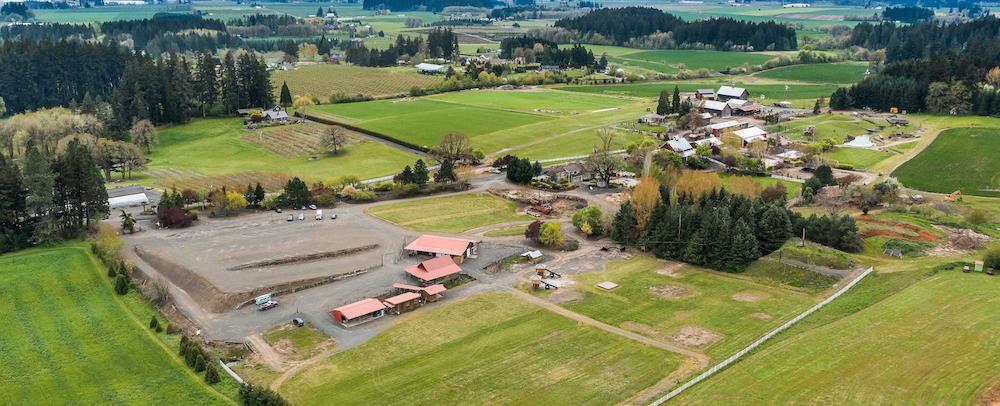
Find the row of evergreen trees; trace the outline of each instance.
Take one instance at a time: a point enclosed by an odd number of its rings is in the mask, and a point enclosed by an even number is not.
[[[779,204],[771,204],[728,193],[723,189],[697,199],[681,193],[675,203],[671,203],[671,190],[665,186],[661,186],[652,205],[629,201],[622,205],[612,222],[611,239],[625,245],[636,246],[653,253],[658,257],[677,260],[728,272],[740,272],[754,260],[780,248],[792,234],[792,224],[788,210]]]
[[[533,52],[535,61],[543,65],[557,65],[564,68],[568,67],[575,68],[600,66],[592,51],[579,44],[575,44],[567,49],[559,49],[556,43],[544,39],[526,36],[508,38],[501,40],[500,49],[500,57],[510,59],[518,54],[526,52]],[[606,58],[603,63],[606,67]]]
[[[737,20],[729,18],[714,18],[689,22],[658,9],[647,7],[625,7],[617,8],[598,9],[582,16],[562,19],[556,22],[555,26],[577,31],[587,37],[598,34],[619,45],[625,45],[631,40],[652,34],[672,32],[674,41],[677,46],[700,44],[707,44],[721,50],[727,50],[737,46],[749,46],[756,50],[793,50],[797,48],[796,32],[793,28],[772,21],[762,22],[753,22]]]
[[[49,158],[34,145],[29,145],[22,161],[23,168],[0,155],[0,253],[17,250],[32,245],[46,244],[64,237],[75,237],[88,228],[93,220],[105,217],[108,213],[108,197],[101,174],[86,146],[75,140],[68,144],[65,152],[54,158]]]
[[[344,44],[345,58],[353,64],[364,66],[395,66],[403,55],[414,56],[420,54],[427,58],[436,58],[449,59],[459,56],[457,35],[449,28],[437,28],[427,34],[426,40],[421,37],[397,36],[396,41],[386,49],[368,48],[360,43],[352,41]]]
[[[365,10],[387,9],[395,11],[422,10],[438,12],[449,6],[464,6],[482,8],[492,8],[500,3],[495,0],[363,0],[362,5]]]

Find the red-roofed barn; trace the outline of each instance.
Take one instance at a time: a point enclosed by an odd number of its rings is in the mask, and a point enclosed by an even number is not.
[[[384,304],[388,309],[389,313],[397,315],[414,310],[420,307],[422,303],[420,294],[413,292],[407,292],[385,299]]]
[[[458,238],[446,237],[427,235],[422,235],[404,248],[412,254],[436,256],[449,256],[458,264],[462,263],[465,259],[476,255],[478,247],[476,241]]]
[[[418,265],[406,268],[406,272],[418,280],[422,285],[426,286],[441,283],[450,279],[461,272],[463,270],[448,256],[442,256],[433,258],[422,262]]]
[[[386,308],[381,301],[373,298],[369,298],[356,302],[352,303],[333,309],[330,313],[335,320],[346,327],[350,327],[370,321],[384,316]]]

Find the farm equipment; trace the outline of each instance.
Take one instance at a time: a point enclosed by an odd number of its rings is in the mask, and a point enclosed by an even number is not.
[[[544,267],[536,267],[536,276],[543,278],[560,278],[563,276],[560,274],[555,272],[548,269]]]
[[[806,127],[803,131],[803,135],[806,137],[814,137],[815,135],[815,125],[811,125]]]
[[[956,190],[950,194],[946,196],[945,196],[944,200],[948,202],[961,202],[962,200],[962,194],[960,190]]]

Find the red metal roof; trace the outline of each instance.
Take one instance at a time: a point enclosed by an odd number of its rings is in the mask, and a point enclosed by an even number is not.
[[[423,289],[427,294],[432,295],[439,294],[445,292],[447,289],[441,284],[434,284],[436,285],[431,285]]]
[[[476,243],[472,240],[456,238],[427,235],[422,235],[404,248],[407,250],[457,256],[463,255],[470,244]]]
[[[423,262],[416,266],[406,268],[406,272],[423,281],[430,281],[461,272],[462,270],[459,266],[455,264],[451,257],[445,256],[433,258]]]
[[[352,303],[333,309],[331,313],[340,313],[345,319],[352,319],[386,308],[379,300],[373,298],[369,298],[356,302]]]
[[[386,299],[385,302],[391,306],[395,306],[412,300],[418,299],[422,296],[420,294],[413,292],[407,292]]]

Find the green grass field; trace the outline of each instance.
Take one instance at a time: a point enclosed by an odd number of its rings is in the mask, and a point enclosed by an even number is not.
[[[719,89],[720,83],[704,81],[695,82],[691,81],[647,82],[626,84],[604,85],[592,85],[562,86],[557,89],[568,91],[652,98],[657,97],[662,90],[672,91],[675,85],[683,92],[693,92],[700,88],[706,88]],[[790,85],[788,93],[788,100],[815,99],[821,96],[828,97],[836,90],[837,85],[819,84]],[[783,84],[757,84],[721,83],[736,86],[744,87],[749,91],[751,98],[758,99],[763,95],[766,100],[784,100],[785,91]]]
[[[411,67],[391,68],[376,68],[347,65],[319,64],[305,66],[289,71],[277,70],[272,73],[271,79],[277,95],[283,82],[287,82],[293,97],[303,96],[318,97],[325,102],[335,91],[348,95],[362,94],[374,97],[408,93],[414,87],[425,88],[433,86],[443,81],[441,76],[417,74]]]
[[[416,200],[410,200],[371,207],[367,212],[372,215],[393,223],[418,231],[457,233],[494,224],[526,220],[531,220],[530,216],[516,214],[517,207],[514,203],[487,193],[466,193],[462,194]]]
[[[822,320],[831,314],[843,317],[797,334],[783,334],[782,340],[754,354],[677,398],[677,404],[742,404],[763,402],[777,404],[975,404],[978,396],[1000,379],[1000,374],[995,367],[1000,361],[1000,343],[995,338],[1000,332],[1000,313],[993,310],[1000,304],[1000,296],[996,295],[1000,280],[982,275],[948,271],[915,283],[896,294],[874,301],[860,302],[846,295],[808,319]],[[871,294],[869,287],[893,290],[893,285],[881,283],[878,278],[907,282],[908,274],[894,276],[874,275],[875,281],[864,281],[856,287],[859,294]],[[858,306],[849,314],[837,314],[846,308]]]
[[[737,351],[758,336],[804,310],[813,302],[812,296],[789,290],[755,283],[747,279],[686,266],[677,272],[677,277],[667,276],[656,272],[668,264],[647,256],[639,256],[626,260],[609,263],[605,272],[576,275],[577,287],[583,294],[582,299],[565,303],[564,307],[604,322],[659,339],[685,344],[685,340],[672,337],[680,328],[691,326],[707,330],[717,336],[716,341],[692,347],[703,351],[717,360]],[[676,298],[665,298],[652,290],[663,286],[688,292]],[[621,285],[612,291],[605,291],[593,286],[603,281],[611,281]]]
[[[867,169],[888,158],[894,154],[891,152],[860,148],[842,147],[836,147],[832,151],[822,154],[824,158],[834,161],[840,165],[848,165],[856,169]]]
[[[389,175],[400,171],[405,165],[412,164],[418,157],[414,154],[371,140],[356,138],[339,154],[334,156],[309,150],[310,145],[315,146],[317,131],[322,131],[318,124],[295,124],[264,129],[264,146],[260,145],[256,134],[243,130],[241,120],[229,118],[195,120],[187,124],[160,129],[159,135],[160,143],[150,155],[149,169],[143,182],[164,187],[188,185],[199,189],[210,186],[205,182],[243,184],[246,173],[271,178],[276,182],[261,182],[273,185],[290,176],[297,176],[310,181],[326,181],[339,176],[353,175],[363,179]],[[310,159],[313,155],[319,159]],[[303,132],[297,130],[312,130]]]
[[[963,194],[993,197],[1000,197],[1000,152],[1000,136],[995,129],[959,128],[944,131],[925,149],[912,159],[903,164],[893,173],[905,186],[933,192],[950,193],[956,190],[961,190]]]
[[[506,294],[488,293],[403,318],[387,330],[361,346],[335,355],[293,377],[279,389],[294,404],[395,404],[402,400],[414,404],[615,404],[653,384],[679,366],[680,359],[677,355],[636,343],[627,339],[567,319]]]
[[[831,64],[814,64],[796,65],[781,67],[764,71],[754,74],[754,76],[773,79],[807,82],[842,84],[854,83],[864,78],[864,74],[867,69],[867,63],[833,63]]]
[[[588,153],[593,140],[580,145],[579,139],[590,137],[583,133],[627,119],[632,120],[644,110],[645,104],[634,100],[595,95],[584,95],[545,89],[531,91],[492,91],[488,90],[456,92],[420,98],[373,101],[369,102],[313,106],[308,110],[312,114],[379,133],[392,138],[418,146],[432,147],[448,132],[457,132],[468,136],[472,144],[487,153],[530,147],[540,143],[552,142],[551,147],[538,151],[540,156],[526,155],[533,159],[554,158]]]
[[[524,236],[527,226],[525,225],[517,225],[513,226],[508,226],[495,229],[484,233],[484,236],[489,237],[507,237]]]
[[[707,69],[713,71],[725,71],[733,67],[738,67],[745,64],[752,65],[758,65],[774,58],[774,56],[760,53],[689,50],[659,50],[647,51],[637,50],[633,53],[626,53],[611,57],[609,61],[627,66],[635,66],[663,73],[674,73],[683,68],[691,70]]]
[[[879,124],[884,124],[853,117],[845,114],[822,114],[799,118],[767,127],[768,132],[783,132],[789,139],[810,141],[834,138],[840,143],[846,142],[847,136],[856,136],[869,134],[869,129],[877,130]],[[815,135],[807,138],[803,133],[808,126],[815,126]]]
[[[759,192],[760,192],[769,187],[779,184],[783,185],[786,189],[788,199],[792,199],[801,195],[802,184],[800,183],[769,177],[752,177],[752,179],[757,186]],[[728,185],[731,175],[726,173],[720,173],[719,175],[724,186]]]
[[[116,296],[102,266],[91,256],[86,244],[76,243],[45,249],[32,249],[0,257],[0,309],[6,322],[0,333],[0,404],[181,404],[204,405],[233,403],[215,390],[205,385],[202,377],[197,375],[173,354],[174,350],[166,341],[176,342],[180,337],[150,331],[147,324],[154,311],[135,294]]]

